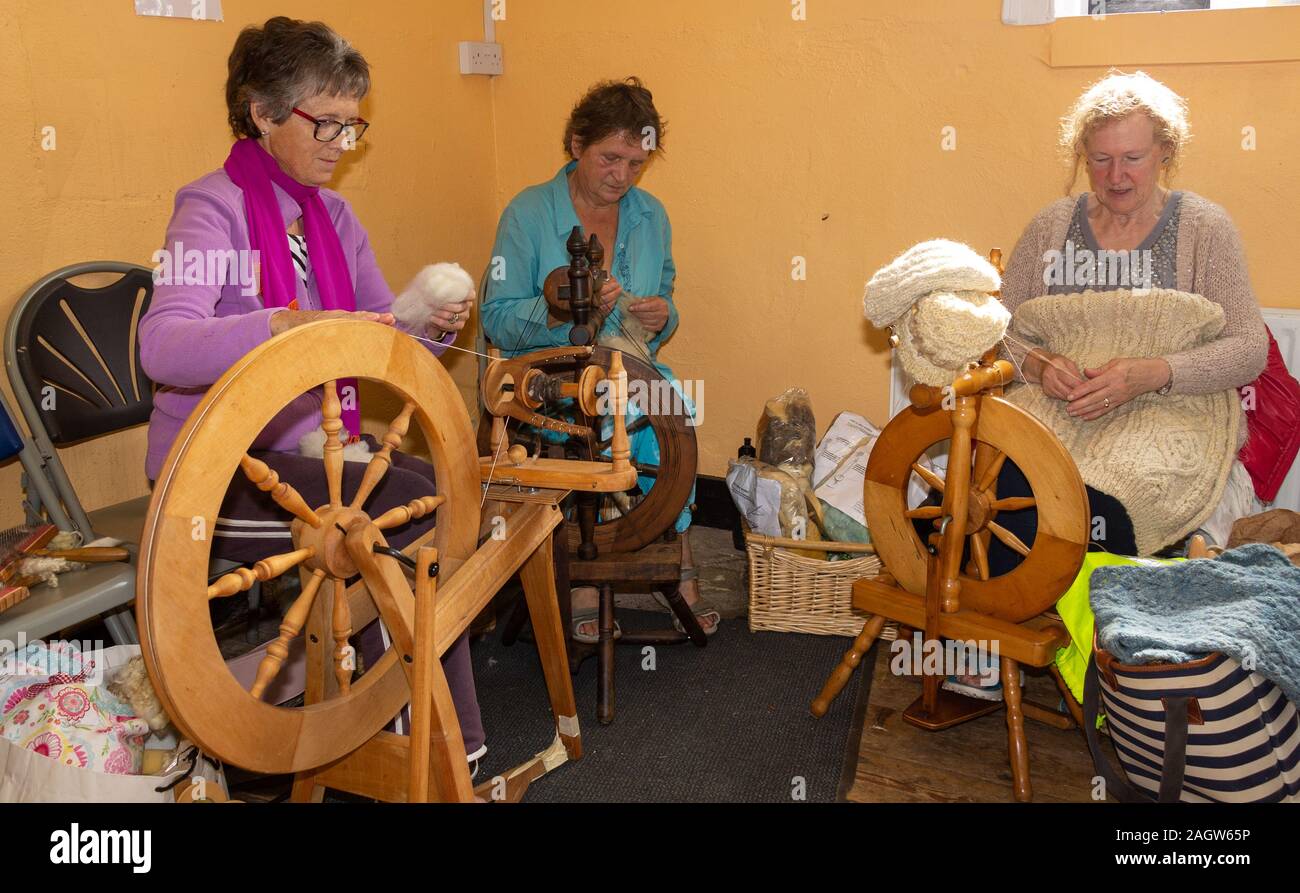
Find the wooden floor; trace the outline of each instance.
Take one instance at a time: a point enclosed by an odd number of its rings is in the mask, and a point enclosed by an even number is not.
[[[944,731],[927,732],[904,721],[901,714],[921,692],[920,677],[896,676],[889,671],[889,651],[879,648],[863,729],[855,780],[845,799],[854,802],[1013,802],[1004,710]],[[1078,730],[1063,731],[1026,719],[1034,802],[1092,802],[1092,780],[1095,775],[1084,739]],[[1050,676],[1027,674],[1026,691],[1029,699],[1054,708],[1060,697]],[[862,670],[871,670],[864,659]]]

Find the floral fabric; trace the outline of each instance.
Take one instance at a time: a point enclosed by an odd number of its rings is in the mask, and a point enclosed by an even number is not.
[[[0,737],[69,766],[111,774],[140,774],[144,738],[151,732],[146,722],[108,690],[92,652],[83,652],[70,642],[50,643],[34,642],[15,654],[4,655],[0,673]]]

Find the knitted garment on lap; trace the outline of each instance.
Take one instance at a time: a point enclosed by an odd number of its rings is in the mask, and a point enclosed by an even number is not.
[[[1120,500],[1132,520],[1139,554],[1147,556],[1193,532],[1211,513],[1221,498],[1244,428],[1241,406],[1235,388],[1208,394],[1144,394],[1091,422],[1069,416],[1066,403],[1047,396],[1039,385],[1021,385],[1006,393],[1008,400],[1033,414],[1053,431],[1073,457],[1085,483]],[[1153,357],[1181,351],[1214,341],[1224,327],[1223,307],[1197,295],[1170,289],[1153,289],[1147,292],[1123,290],[1037,297],[1017,308],[1011,326],[1016,338],[1072,359],[1080,368],[1097,368],[1117,357]]]

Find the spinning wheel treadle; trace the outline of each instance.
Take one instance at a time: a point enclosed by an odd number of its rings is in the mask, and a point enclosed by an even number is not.
[[[548,568],[550,531],[560,522],[555,506],[522,506],[513,517],[510,542],[491,542],[478,549],[480,481],[472,434],[461,399],[445,369],[422,345],[390,327],[337,319],[298,327],[250,351],[209,390],[178,436],[155,486],[142,542],[137,600],[142,649],[158,697],[180,730],[214,757],[263,773],[309,773],[357,756],[355,788],[320,773],[316,782],[395,800],[407,796],[405,786],[394,786],[392,764],[411,759],[411,800],[432,792],[452,800],[471,795],[459,728],[439,659],[482,605],[523,564],[529,581],[529,604],[544,614],[539,624],[548,645],[557,645],[562,663],[562,636]],[[209,600],[245,590],[254,582],[298,569],[304,589],[285,617],[250,692],[231,675],[219,651],[209,615]],[[206,585],[210,536],[232,475],[243,473],[292,517],[293,548]],[[328,483],[330,502],[310,507],[276,472],[245,452],[258,434],[291,400],[323,387],[324,475]],[[394,391],[403,403],[354,494],[342,493],[341,421],[335,382],[342,377],[377,381]],[[390,467],[389,457],[413,422],[422,432],[436,474],[438,497],[423,497],[371,519],[366,500]],[[396,559],[374,553],[386,545],[382,532],[437,509],[437,527],[406,550],[413,557],[417,546],[433,546],[440,568],[435,605],[431,581],[418,609],[409,580]],[[277,708],[260,697],[288,654],[287,644],[296,636],[308,637],[308,705],[302,708]],[[413,713],[433,722],[433,787],[416,772],[415,746],[384,739],[383,726],[412,698]],[[581,753],[568,675],[546,669],[552,708],[563,731],[547,756],[546,769]],[[394,645],[357,680],[349,661],[348,636],[382,615],[393,636]],[[422,566],[434,558],[434,551],[420,548]],[[345,588],[345,579],[359,572],[363,580]]]

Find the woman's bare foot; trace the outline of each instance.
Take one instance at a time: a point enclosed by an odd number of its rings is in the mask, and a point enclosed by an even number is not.
[[[698,579],[692,578],[682,580],[679,584],[679,592],[689,606],[693,607],[698,601],[700,597]],[[713,614],[697,615],[697,619],[700,623],[702,629],[706,634],[716,626],[717,619]]]
[[[599,603],[599,591],[593,586],[573,587],[570,592],[571,611],[575,614],[582,610],[596,608]],[[599,635],[599,626],[597,618],[579,623],[574,630],[580,635],[593,637]]]

